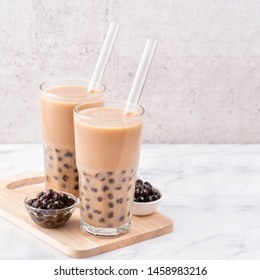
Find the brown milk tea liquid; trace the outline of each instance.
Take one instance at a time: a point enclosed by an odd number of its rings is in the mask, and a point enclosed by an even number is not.
[[[81,207],[81,219],[89,225],[99,228],[108,228],[119,227],[128,223],[131,219],[131,210],[135,185],[136,176],[139,160],[141,140],[142,122],[142,117],[135,117],[135,112],[123,117],[123,110],[119,108],[105,107],[81,110],[80,117],[75,116],[75,130],[76,152],[77,164],[79,172]]]
[[[78,197],[79,193],[78,173],[76,165],[74,136],[73,109],[76,104],[83,101],[86,102],[86,92],[87,88],[84,86],[54,86],[46,89],[40,96],[40,101],[42,120],[42,127],[44,147],[45,172],[46,178],[46,189],[51,188],[55,190],[68,192]],[[91,101],[98,92],[88,93],[88,97]],[[100,102],[96,104],[92,102],[92,106],[99,106]]]

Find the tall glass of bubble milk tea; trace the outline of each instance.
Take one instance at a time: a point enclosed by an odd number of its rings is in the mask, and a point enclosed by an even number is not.
[[[87,103],[82,103],[75,106],[74,113],[75,138],[76,150],[76,161],[79,174],[80,202],[80,214],[81,230],[95,235],[104,236],[116,236],[128,232],[131,226],[132,206],[136,175],[139,161],[144,110],[140,105],[130,104],[128,114],[123,114],[127,102],[106,99],[105,101],[100,100],[101,107],[91,106]]]
[[[84,102],[90,106],[98,106],[99,102],[104,98],[105,92],[105,88],[102,84],[91,82],[91,90],[88,90],[90,82],[85,80],[57,80],[43,83],[40,87],[40,96],[41,118],[44,153],[45,176],[46,188],[51,188],[55,190],[68,192],[78,197],[79,195],[79,182],[78,171],[76,166],[75,149],[74,133],[73,112],[73,108],[77,103]],[[97,102],[94,100],[100,100]]]

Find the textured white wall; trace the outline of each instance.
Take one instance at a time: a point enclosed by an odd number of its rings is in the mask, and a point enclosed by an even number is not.
[[[130,1],[110,0],[93,1],[89,0],[0,0],[0,143],[19,142],[40,142],[41,138],[38,96],[38,85],[43,81],[50,79],[71,77],[80,78],[90,78],[93,69],[109,23],[115,21],[121,24],[119,35],[103,80],[113,97],[126,99],[147,37],[156,38],[160,43],[141,100],[147,111],[144,138],[144,142],[197,143],[249,143],[260,142],[260,1],[254,0],[216,0],[212,1],[204,0],[134,0]]]

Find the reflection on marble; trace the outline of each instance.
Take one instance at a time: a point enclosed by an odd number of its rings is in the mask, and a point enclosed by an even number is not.
[[[260,259],[260,145],[143,145],[139,171],[141,176],[161,188],[165,195],[159,211],[173,218],[175,225],[175,231],[170,234],[90,258],[93,259]],[[69,257],[61,253],[30,234],[0,217],[0,259],[69,259]],[[43,170],[42,145],[0,145],[0,178],[6,177],[25,172]]]

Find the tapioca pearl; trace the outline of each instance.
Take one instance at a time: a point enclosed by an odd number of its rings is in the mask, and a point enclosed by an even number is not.
[[[119,219],[120,222],[124,221],[125,217],[124,215],[122,216],[120,216]]]
[[[97,209],[94,209],[93,212],[94,213],[98,215],[101,214],[101,211]]]
[[[85,201],[89,201],[88,202],[92,200],[88,197],[85,197]]]
[[[108,196],[109,199],[113,199],[113,194],[109,193]]]
[[[64,220],[64,218],[59,218],[61,219],[57,219],[57,224],[59,224],[63,222]]]
[[[79,184],[75,184],[74,186],[74,190],[78,190],[79,188]]]
[[[89,212],[88,217],[89,219],[93,219],[93,215],[90,213]]]
[[[127,171],[123,170],[122,169],[121,174],[125,174],[126,172]]]
[[[109,187],[105,185],[102,187],[103,192],[107,192],[105,191],[109,190]]]
[[[121,199],[117,199],[116,201],[118,204],[122,204],[123,202],[123,198],[119,198]]]
[[[45,220],[42,218],[36,218],[38,217],[34,218],[37,222],[43,222]]]
[[[77,175],[75,178],[74,178],[77,183],[79,179],[79,178]]]
[[[102,182],[105,181],[106,177],[104,174],[100,173],[96,173],[95,176],[98,180]]]
[[[123,177],[121,180],[122,182],[126,182],[127,181],[127,177]]]
[[[60,156],[58,156],[58,161],[63,161],[63,158]]]
[[[116,188],[115,186],[115,190],[121,190],[123,188],[121,186],[117,186]]]
[[[65,163],[64,166],[67,170],[68,169],[71,167],[69,164]]]
[[[110,201],[108,205],[110,207],[108,208],[113,208],[114,206],[115,205],[111,202]]]
[[[97,197],[97,200],[100,202],[103,200],[102,197]]]
[[[93,192],[97,192],[97,188],[93,187],[91,187],[91,191]]]
[[[115,180],[112,178],[110,178],[109,181],[110,184],[114,184]]]
[[[107,173],[108,177],[110,177],[114,174],[113,173],[112,171],[108,171]]]
[[[67,157],[73,157],[73,153],[72,153],[68,151],[64,153],[64,156]]]
[[[64,188],[66,188],[66,184],[62,184],[62,188],[66,189]]]
[[[37,212],[36,216],[37,215],[39,217],[43,217],[43,214],[41,212]]]
[[[66,175],[64,175],[63,178],[63,179],[65,182],[70,178]]]
[[[104,223],[105,221],[105,219],[103,217],[99,219],[98,222],[100,223]]]
[[[43,224],[48,227],[52,227],[56,225],[55,224],[53,221],[47,221]]]
[[[64,222],[68,221],[69,219],[72,215],[72,213],[68,212],[70,213],[65,214],[64,217]]]
[[[58,172],[61,173],[62,171],[62,169],[60,168],[58,168]]]
[[[56,148],[55,147],[55,152],[58,153],[60,153],[60,150]]]
[[[86,210],[89,210],[90,208],[90,204],[86,204],[85,206]]]
[[[58,177],[57,176],[53,176],[54,179],[57,180],[58,180]]]
[[[88,178],[86,178],[87,183],[90,183],[90,179]]]
[[[114,212],[110,212],[107,216],[107,218],[113,218],[114,216]]]

